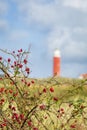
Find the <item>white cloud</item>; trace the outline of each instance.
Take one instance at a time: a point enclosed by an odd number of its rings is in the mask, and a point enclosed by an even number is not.
[[[35,21],[43,24],[47,24],[47,26],[50,22],[50,24],[54,23],[54,18],[56,21],[56,17],[57,13],[53,6],[51,4],[47,5],[49,4],[45,5],[40,4],[32,3],[31,6],[31,11],[32,19],[35,20],[37,20]]]
[[[87,49],[87,44],[85,43],[73,41],[71,40],[69,44],[66,46],[65,46],[64,50],[63,54],[64,53],[63,55],[68,59],[69,62],[69,59],[71,63],[71,61],[74,62],[79,62],[83,61],[87,59],[87,55],[86,52],[87,54],[86,47]]]
[[[23,40],[21,39],[26,38],[30,35],[29,34],[27,31],[23,30],[15,30],[11,31],[8,35],[8,39],[12,41]]]
[[[8,26],[8,22],[5,20],[0,19],[0,30],[3,31],[7,30]]]
[[[85,33],[83,34],[87,33],[85,28],[75,28],[71,29],[67,28],[63,28],[55,27],[49,34],[47,38],[46,43],[48,46],[49,58],[50,56],[52,61],[53,51],[56,47],[57,48],[61,51],[61,75],[67,77],[78,77],[81,73],[85,73],[86,72],[87,60],[87,46],[86,39],[84,42],[80,41],[80,43],[77,39],[77,41],[72,39],[72,35],[74,38],[77,32],[78,36],[80,36],[78,35]]]
[[[8,29],[8,24],[7,20],[3,19],[2,16],[4,16],[8,11],[8,3],[4,0],[0,0],[0,31],[6,31],[7,27]]]
[[[18,5],[18,9],[22,15],[24,20],[28,23],[31,24],[29,23],[34,23],[40,25],[44,27],[44,26],[46,27],[50,26],[50,27],[56,24],[60,18],[61,17],[60,15],[60,11],[58,5],[58,3],[56,1],[52,2],[45,2],[38,0],[28,0],[30,1],[26,0],[27,1],[22,0],[22,2],[20,1],[16,1]]]
[[[84,62],[87,58],[87,46],[86,42],[81,42],[81,41],[79,42],[75,40],[72,39],[72,35],[75,36],[75,33],[74,35],[73,30],[66,28],[56,28],[58,27],[54,28],[55,29],[51,31],[49,35],[46,42],[48,46],[48,50],[51,55],[52,55],[53,50],[56,48],[60,49],[63,57],[65,58],[63,60],[67,62],[79,62],[83,61]]]
[[[70,34],[68,28],[63,28],[55,27],[49,34],[47,38],[47,41],[48,47],[52,53],[52,49],[53,50],[56,48],[62,49],[62,47],[70,42]]]
[[[46,3],[43,4],[43,3],[38,0],[24,0],[16,2],[18,3],[18,8],[23,17],[29,24],[34,23],[33,25],[41,25],[41,27],[47,29],[48,26],[50,29],[49,33],[47,35],[46,43],[48,47],[50,53],[52,53],[53,49],[58,48],[62,51],[63,56],[69,61],[70,59],[76,62],[76,60],[85,59],[87,58],[86,52],[87,44],[86,45],[87,39],[84,40],[79,42],[75,39],[72,38],[75,37],[75,32],[77,32],[78,36],[81,36],[82,33],[86,34],[86,29],[82,28],[84,27],[82,26],[87,27],[86,23],[87,23],[86,15],[84,12],[80,12],[77,10],[75,9],[79,9],[83,11],[87,11],[87,1],[85,0],[61,0],[61,2],[58,2],[58,0],[54,0],[54,2]],[[66,7],[71,7],[69,8],[64,8]],[[79,39],[79,37],[76,38]],[[80,59],[78,58],[81,57]]]
[[[44,2],[46,3],[41,2],[44,0],[39,1],[41,0],[28,0],[24,1],[26,0],[19,1],[21,0],[15,2],[17,2],[18,9],[20,13],[20,15],[23,19],[24,21],[30,25],[39,26],[43,29],[46,28],[50,28],[54,26],[69,26],[67,27],[72,26],[72,27],[75,26],[86,26],[87,20],[86,16],[85,18],[85,12],[81,13],[77,10],[74,9],[77,8],[81,8],[79,7],[82,6],[81,9],[82,9],[86,10],[87,8],[87,2],[85,2],[81,0],[56,0],[49,2]],[[64,8],[68,6],[70,7],[73,6],[74,8]],[[85,7],[83,7],[84,4]],[[80,1],[82,2],[79,2]],[[75,7],[74,6],[75,4]]]
[[[81,33],[82,34],[87,33],[87,28],[77,27],[79,28],[74,28],[73,31],[75,33]]]
[[[87,11],[87,0],[63,0],[63,5],[65,6],[74,8],[79,9],[83,11]]]
[[[7,13],[8,9],[8,5],[6,1],[4,0],[0,0],[0,15],[2,15],[6,13]]]

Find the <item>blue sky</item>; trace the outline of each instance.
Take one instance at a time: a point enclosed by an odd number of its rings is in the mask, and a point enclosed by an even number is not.
[[[31,52],[29,58],[30,65],[29,63],[29,65],[32,71],[33,72],[29,75],[32,77],[40,78],[52,76],[52,70],[53,52],[55,48],[58,48],[61,52],[61,76],[66,77],[77,77],[82,73],[87,73],[87,0],[0,0],[0,48],[4,49],[13,50],[17,50],[21,48],[26,49],[28,48],[31,43]]]

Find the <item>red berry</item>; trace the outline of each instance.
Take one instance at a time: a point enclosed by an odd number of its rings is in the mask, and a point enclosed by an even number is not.
[[[28,83],[27,86],[30,86],[30,83]]]
[[[53,98],[54,101],[58,101],[58,98],[56,97]]]
[[[46,107],[43,103],[41,106],[40,104],[40,109],[43,110],[47,109],[46,108]]]
[[[22,49],[21,49],[19,50],[18,51],[18,52],[22,52]]]
[[[4,92],[5,88],[3,86],[1,89],[0,87],[0,91],[1,93]]]
[[[3,127],[7,125],[8,124],[4,123],[2,125]]]
[[[12,52],[15,53],[15,51]]]
[[[16,108],[14,107],[11,108],[13,109],[11,110],[16,111]]]
[[[12,95],[15,97],[18,95],[18,92],[17,92]]]
[[[25,70],[27,72],[29,72],[30,70],[27,66]]]
[[[44,119],[47,119],[47,116],[45,116]]]
[[[27,64],[27,60],[25,58],[23,62],[25,63],[23,64]]]
[[[13,93],[13,89],[12,91],[10,88],[9,93]]]
[[[83,109],[86,107],[82,105],[80,108]]]
[[[19,117],[20,116],[16,113],[13,113],[12,119],[16,119],[16,121]]]
[[[6,99],[1,99],[1,102],[4,102],[5,100]]]
[[[31,127],[32,125],[32,121],[28,121],[28,126]]]
[[[24,50],[20,49],[20,53],[21,52]]]
[[[23,120],[24,119],[24,115],[22,114],[20,114],[20,119]]]
[[[3,79],[1,78],[0,78],[1,81]]]
[[[21,64],[19,64],[19,68],[22,68],[24,66]]]
[[[14,63],[15,67],[17,63],[15,60]]]
[[[44,88],[43,91],[45,94],[47,92],[46,88]]]
[[[54,88],[52,86],[50,89],[50,92],[54,92]]]
[[[63,112],[65,110],[62,108],[59,110]]]
[[[9,105],[9,109],[12,109],[12,107],[13,106]]]
[[[32,79],[31,83],[34,84],[34,81]]]
[[[69,126],[72,128],[76,128],[76,126],[77,125],[73,124]]]
[[[12,61],[10,60],[12,59],[8,58],[8,62]]]
[[[0,60],[1,62],[2,58],[0,55]]]
[[[11,68],[14,68],[13,64],[12,66],[11,64]]]
[[[66,113],[64,112],[63,110],[62,114]]]
[[[17,57],[19,57],[19,54],[17,54]]]

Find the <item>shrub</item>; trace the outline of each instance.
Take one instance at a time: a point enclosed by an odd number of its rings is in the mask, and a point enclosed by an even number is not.
[[[27,57],[29,53],[29,51],[24,51],[20,49],[16,52],[17,51],[10,52],[2,50],[1,51],[10,57],[6,58],[8,59],[4,59],[1,55],[0,58],[0,69],[3,73],[3,75],[0,79],[0,129],[8,130],[61,130],[68,130],[82,128],[86,129],[87,123],[86,112],[87,114],[87,107],[86,96],[84,95],[81,96],[81,93],[85,93],[84,90],[85,86],[87,86],[86,81],[80,80],[82,81],[73,80],[73,82],[67,80],[67,82],[59,79],[53,78],[53,77],[46,80],[41,80],[33,79],[29,78],[29,74],[31,73],[31,69],[28,65],[28,61]],[[65,89],[65,85],[67,89],[62,91],[61,90],[60,88]]]

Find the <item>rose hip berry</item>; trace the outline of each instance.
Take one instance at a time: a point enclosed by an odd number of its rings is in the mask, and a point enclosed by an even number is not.
[[[54,88],[52,86],[50,89],[50,92],[54,92]]]

